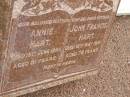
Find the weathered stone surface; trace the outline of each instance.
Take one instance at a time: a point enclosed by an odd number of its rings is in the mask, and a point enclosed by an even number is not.
[[[40,89],[44,89],[61,84],[83,78],[84,76],[88,77],[89,75],[93,76],[99,72],[101,68],[99,65],[100,60],[102,56],[102,52],[104,51],[104,46],[106,42],[109,35],[110,26],[114,18],[119,0],[74,0],[12,0],[12,6],[12,10],[10,14],[11,19],[9,20],[10,24],[6,38],[7,46],[4,53],[5,56],[2,61],[2,76],[1,87],[1,92],[5,94],[13,95],[17,95],[21,94],[35,91]]]
[[[1,86],[2,74],[2,66],[3,68],[2,59],[2,54],[3,56],[2,52],[3,54],[3,50],[4,44],[3,46],[4,39],[3,35],[4,37],[4,33],[6,30],[7,21],[8,17],[7,18],[8,14],[7,16],[8,10],[7,4],[5,0],[1,0],[3,1],[0,1],[0,88]],[[1,92],[1,88],[0,89],[0,94]]]
[[[58,86],[48,89],[39,91],[21,96],[19,97],[129,97],[130,95],[130,52],[130,46],[129,48],[130,42],[130,26],[129,28],[130,22],[130,17],[118,17],[115,22],[113,27],[112,28],[110,37],[105,50],[104,56],[100,64],[99,64],[101,69],[98,75],[90,76],[83,79]]]

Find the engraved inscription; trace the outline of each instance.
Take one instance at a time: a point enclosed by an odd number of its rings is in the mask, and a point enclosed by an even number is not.
[[[91,69],[96,69],[98,64],[100,55],[103,49],[102,47],[108,34],[107,30],[110,24],[110,20],[112,19],[113,9],[113,0],[15,0],[13,9],[10,35],[8,47],[8,54],[6,59],[6,63],[8,72],[6,72],[7,77],[5,77],[6,83],[5,81],[3,91],[7,91],[28,85],[34,84],[37,82],[43,82],[43,83],[55,81],[55,80],[77,75],[83,72],[87,72],[93,70]]]

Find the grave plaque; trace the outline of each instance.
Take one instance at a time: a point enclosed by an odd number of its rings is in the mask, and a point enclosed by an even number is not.
[[[95,74],[98,72],[98,63],[100,62],[100,58],[102,55],[103,48],[109,34],[110,25],[112,21],[116,11],[119,0],[58,0],[11,0],[11,8],[9,28],[7,34],[6,43],[7,45],[4,53],[4,57],[2,61],[2,69],[1,94],[6,95],[12,95],[16,94],[17,95],[41,89],[43,89],[81,78],[84,76]]]

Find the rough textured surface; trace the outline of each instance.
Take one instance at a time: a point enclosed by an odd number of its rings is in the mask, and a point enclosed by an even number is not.
[[[3,47],[2,60],[2,70],[1,91],[2,95],[7,95],[11,96],[13,95],[30,93],[30,91],[39,90],[44,87],[44,89],[75,80],[81,78],[86,75],[86,72],[93,71],[90,75],[97,74],[97,69],[99,65],[95,66],[100,62],[100,57],[96,56],[103,56],[99,51],[104,49],[103,43],[107,37],[109,33],[106,32],[106,30],[109,26],[109,20],[113,19],[110,15],[115,14],[116,4],[118,0],[101,0],[103,1],[97,0],[92,0],[92,2],[88,1],[89,0],[84,0],[80,2],[80,0],[41,0],[11,0],[13,5],[8,14],[11,17],[8,23],[6,34],[6,38],[4,41],[5,51]],[[51,2],[54,5],[50,5]]]
[[[4,48],[3,44],[4,34],[3,32],[5,32],[7,20],[7,9],[8,11],[7,6],[5,0],[0,0],[0,79],[1,81],[2,71],[2,66],[1,62],[2,56],[3,46]],[[0,86],[1,88],[1,84],[0,82]],[[0,88],[0,90],[1,90],[1,89]]]
[[[120,17],[116,19],[116,21],[113,26],[112,32],[106,47],[105,53],[103,57],[102,62],[98,65],[100,65],[100,70],[99,74],[94,76],[90,76],[85,78],[84,79],[69,83],[54,87],[49,89],[38,91],[37,92],[21,96],[19,97],[130,97],[130,25],[130,17]]]

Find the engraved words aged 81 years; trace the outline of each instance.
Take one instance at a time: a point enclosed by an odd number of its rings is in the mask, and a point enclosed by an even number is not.
[[[7,91],[21,87],[38,82],[47,82],[52,81],[58,79],[66,78],[70,76],[74,76],[88,71],[95,70],[98,60],[99,55],[107,33],[106,32],[112,18],[113,8],[113,0],[14,0],[12,14],[12,19],[8,46],[8,50],[6,58],[5,66],[7,66],[6,73],[4,79],[5,80],[4,84],[3,91]]]

